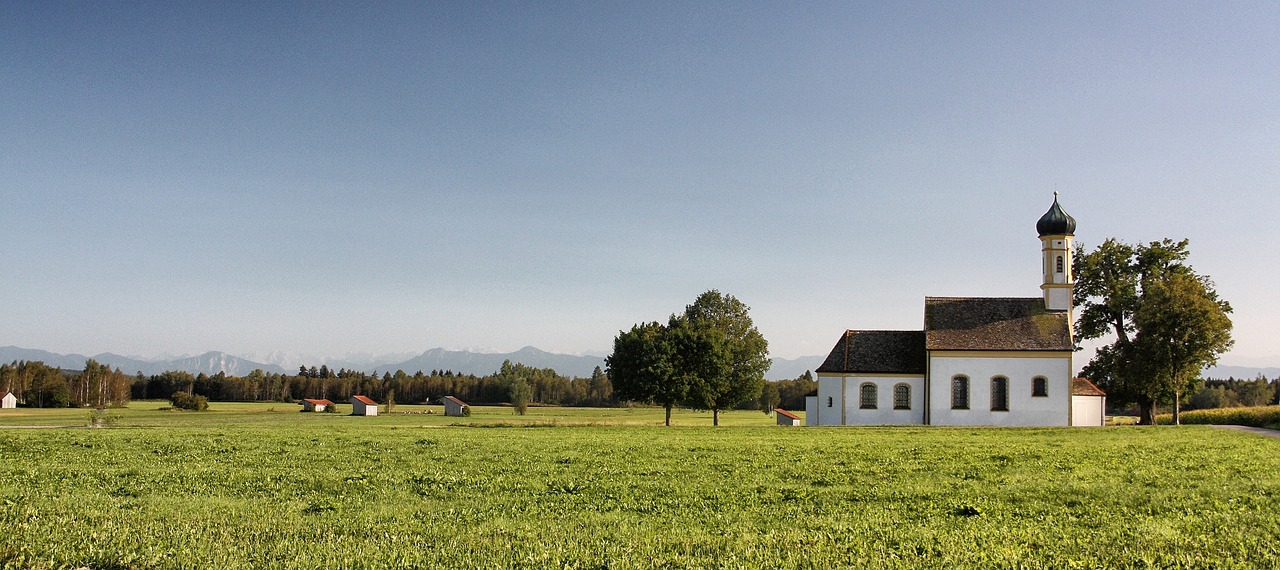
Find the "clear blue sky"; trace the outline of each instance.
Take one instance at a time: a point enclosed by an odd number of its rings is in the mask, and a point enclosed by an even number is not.
[[[1280,202],[1280,7],[1276,2],[744,3],[154,2],[5,1],[0,13],[0,344],[88,354],[298,351],[313,353],[419,351],[438,346],[604,353],[619,330],[678,311],[711,287],[744,300],[777,357],[825,354],[846,328],[920,328],[925,295],[1037,296],[1040,256],[1034,225],[1058,189],[1084,243],[1191,238],[1193,267],[1210,275],[1235,309],[1237,348],[1223,363],[1280,359],[1272,334],[1280,307],[1274,229]]]

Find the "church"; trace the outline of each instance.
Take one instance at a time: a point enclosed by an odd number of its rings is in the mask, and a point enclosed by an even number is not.
[[[1075,220],[1062,209],[1055,194],[1054,203],[1035,225],[1042,243],[1043,280],[1041,297],[925,297],[923,330],[849,330],[843,333],[817,372],[818,395],[806,398],[806,425],[876,425],[1039,426],[1102,425],[1106,396],[1086,379],[1073,377],[1072,262]]]

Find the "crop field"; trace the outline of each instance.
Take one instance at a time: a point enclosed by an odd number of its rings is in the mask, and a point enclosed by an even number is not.
[[[470,418],[446,418],[437,414],[397,414],[366,418],[298,412],[286,404],[216,404],[206,413],[161,411],[157,402],[136,402],[102,429],[0,429],[0,566],[7,568],[345,568],[388,567],[567,568],[826,568],[995,567],[1056,568],[1255,568],[1280,566],[1280,439],[1201,426],[1073,429],[782,428],[760,412],[730,412],[721,418],[731,425],[711,428],[709,414],[679,412],[675,428],[661,427],[662,410],[533,409],[522,418],[503,408],[480,409]],[[85,425],[84,410],[17,410],[0,412],[0,425]]]

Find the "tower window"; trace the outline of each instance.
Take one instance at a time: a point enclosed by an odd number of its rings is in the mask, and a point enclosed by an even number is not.
[[[899,383],[894,386],[894,410],[908,410],[911,408],[910,403],[910,385],[905,383]]]
[[[1032,379],[1032,397],[1047,397],[1047,379],[1043,377],[1036,377]]]
[[[991,411],[1008,411],[1008,379],[1002,376],[992,377],[991,384]]]
[[[872,383],[864,383],[860,385],[860,409],[877,409],[877,386]]]
[[[1064,260],[1063,256],[1059,255],[1056,258],[1056,273],[1064,273]]]
[[[827,407],[833,407],[833,399],[832,397],[828,397],[827,400]]]
[[[969,379],[965,376],[959,375],[952,378],[952,409],[969,409]]]

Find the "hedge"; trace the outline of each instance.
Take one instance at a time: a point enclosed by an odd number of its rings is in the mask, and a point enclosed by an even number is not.
[[[1181,423],[1188,424],[1238,425],[1267,428],[1280,428],[1280,405],[1264,406],[1223,408],[1188,411],[1181,413]],[[1158,424],[1172,424],[1172,414],[1159,414],[1156,419]]]

